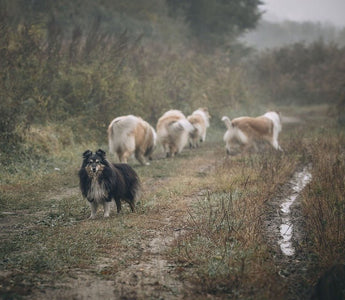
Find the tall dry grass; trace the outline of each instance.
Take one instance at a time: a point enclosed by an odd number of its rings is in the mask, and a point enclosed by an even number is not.
[[[316,138],[312,143],[309,149],[313,167],[312,172],[313,179],[308,188],[303,193],[303,208],[306,219],[306,228],[309,234],[310,240],[310,251],[315,256],[317,264],[321,269],[326,268],[337,263],[345,263],[345,253],[344,249],[345,239],[345,179],[344,175],[345,165],[345,137],[343,132],[334,132],[327,129],[322,133],[322,137]]]
[[[226,295],[241,298],[250,297],[250,291],[256,295],[262,295],[262,299],[269,298],[282,294],[285,287],[281,284],[277,284],[277,268],[274,264],[263,233],[264,227],[262,216],[265,215],[265,203],[276,193],[278,189],[291,175],[299,162],[290,156],[272,151],[265,153],[248,156],[228,158],[218,164],[212,176],[213,184],[208,193],[199,197],[190,213],[190,232],[179,239],[173,253],[182,266],[192,266],[194,274],[185,272],[202,294]]]
[[[256,299],[285,299],[291,288],[279,275],[281,266],[275,264],[275,252],[270,247],[264,229],[263,217],[269,213],[265,204],[268,200],[280,195],[280,187],[289,180],[297,168],[312,163],[312,181],[304,190],[301,195],[303,210],[303,219],[306,223],[305,232],[307,242],[303,245],[306,255],[302,264],[312,275],[305,277],[306,281],[300,283],[304,292],[311,287],[323,270],[337,263],[344,263],[345,257],[344,246],[345,242],[344,151],[344,136],[333,123],[314,115],[312,117],[308,114],[303,117],[311,122],[310,126],[285,128],[281,143],[285,153],[270,152],[249,156],[229,158],[217,165],[213,175],[214,181],[208,193],[199,197],[190,214],[190,232],[179,239],[173,252],[182,267],[181,276],[185,276],[193,281],[199,293],[240,298],[251,298],[254,294]],[[322,128],[314,126],[320,122],[324,125]]]

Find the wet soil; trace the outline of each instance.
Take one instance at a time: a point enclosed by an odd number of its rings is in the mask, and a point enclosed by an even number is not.
[[[297,196],[295,200],[290,207],[289,219],[292,225],[291,248],[287,251],[281,249],[280,242],[282,238],[280,227],[286,216],[281,209],[282,205],[294,192],[294,188],[292,182],[288,181],[280,188],[279,192],[266,203],[267,212],[264,218],[266,240],[272,251],[275,264],[278,268],[278,273],[288,288],[287,300],[310,299],[312,291],[309,280],[310,276],[309,261],[310,256],[306,251],[307,238],[305,234],[301,205],[301,197]],[[300,166],[294,174],[302,172],[307,166]]]

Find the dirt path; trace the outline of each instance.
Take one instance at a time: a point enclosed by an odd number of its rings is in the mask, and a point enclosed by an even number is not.
[[[117,259],[115,253],[106,258],[102,258],[91,270],[74,270],[73,276],[64,281],[57,282],[54,287],[34,291],[26,299],[141,299],[184,299],[191,285],[187,282],[181,282],[176,272],[176,265],[168,261],[165,252],[173,242],[188,231],[188,209],[198,195],[190,196],[180,197],[169,210],[162,210],[160,214],[155,214],[155,220],[146,220],[146,222],[154,223],[140,242],[139,248],[141,252],[140,259],[108,278],[102,278],[99,274],[106,274],[108,269],[112,267],[112,260]],[[307,270],[304,264],[304,254],[300,245],[303,238],[303,223],[298,212],[300,204],[298,198],[291,207],[294,230],[292,241],[297,253],[293,255],[284,255],[279,246],[279,228],[282,216],[279,210],[283,202],[291,193],[291,182],[287,182],[273,200],[268,203],[266,221],[267,236],[270,247],[276,251],[275,262],[279,269],[279,274],[283,280],[289,283],[289,299],[304,299],[309,296],[310,291],[304,290],[301,284],[307,275]],[[197,171],[203,170],[209,172],[212,168],[210,161],[208,164],[196,166]],[[155,188],[163,183],[158,181]],[[210,295],[211,300],[217,298]]]
[[[176,266],[167,260],[166,251],[172,243],[188,230],[187,225],[188,211],[191,204],[201,192],[196,195],[187,195],[183,197],[177,197],[168,209],[159,209],[159,212],[146,215],[131,215],[131,218],[139,219],[135,222],[141,222],[143,228],[147,228],[135,248],[135,252],[140,252],[140,258],[118,271],[107,277],[107,273],[113,266],[113,261],[119,259],[116,249],[105,257],[101,258],[98,263],[93,265],[90,269],[70,270],[65,280],[55,282],[53,286],[47,286],[41,289],[36,289],[24,298],[29,299],[103,299],[182,299],[187,294],[186,289],[189,283],[180,281],[175,271]],[[169,184],[169,180],[175,180],[174,177],[159,179],[147,178],[143,185],[145,194],[145,189],[150,189],[150,193],[160,190],[165,186]],[[189,172],[198,174],[212,171],[213,165],[213,159],[208,159],[201,164],[192,162],[188,164],[190,168]],[[58,201],[67,196],[65,191],[50,197]],[[70,189],[67,197],[80,195],[78,189]],[[118,218],[117,214],[113,213],[110,218]],[[131,252],[126,255],[132,256]]]
[[[193,191],[180,197],[174,197],[174,202],[167,204],[169,209],[161,209],[157,208],[155,212],[143,215],[137,214],[131,216],[145,228],[141,237],[136,243],[135,249],[128,249],[127,257],[137,257],[132,261],[114,272],[112,269],[114,261],[119,259],[117,249],[114,248],[87,269],[75,269],[69,270],[64,279],[60,279],[53,284],[38,288],[36,287],[25,296],[26,299],[76,299],[80,300],[87,299],[187,299],[192,287],[190,283],[181,280],[177,271],[177,266],[170,262],[166,252],[175,241],[188,232],[188,221],[190,206],[204,193],[201,191]],[[296,254],[290,257],[283,255],[278,245],[280,221],[281,217],[278,212],[282,201],[288,195],[290,187],[289,182],[267,206],[266,222],[268,242],[271,248],[275,250],[276,264],[280,270],[280,276],[290,284],[291,288],[290,294],[292,299],[303,299],[308,291],[301,291],[299,284],[306,274],[306,270],[304,266],[304,253],[299,246],[301,238],[303,239],[303,223],[298,212],[298,200],[292,207],[292,211],[296,233],[293,238]],[[212,171],[215,165],[213,152],[195,160],[187,159],[184,167],[194,176],[204,176]],[[150,189],[150,192],[161,191],[176,178],[165,177],[163,178],[146,178],[146,182],[143,182],[144,189]],[[9,214],[0,219],[0,228],[8,233],[15,228],[15,224],[21,216]],[[81,196],[78,188],[72,188],[50,196],[54,201],[60,201],[65,198]],[[217,297],[209,295],[208,299],[217,299]],[[297,292],[301,297],[295,298]],[[110,218],[118,218],[114,214]],[[25,218],[30,219],[26,214]]]

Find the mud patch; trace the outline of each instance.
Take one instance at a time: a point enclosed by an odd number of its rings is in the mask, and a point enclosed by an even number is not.
[[[186,216],[182,216],[178,223],[175,214],[163,218],[160,223],[164,225],[158,230],[152,230],[153,239],[144,241],[141,246],[143,250],[142,260],[117,273],[115,277],[115,289],[114,293],[116,299],[182,299],[183,291],[186,287],[186,282],[182,282],[178,279],[175,271],[176,265],[169,262],[166,258],[165,253],[174,241],[186,232],[183,223]],[[180,201],[186,201],[184,199]]]
[[[288,292],[287,299],[310,299],[310,289],[308,279],[308,261],[304,246],[306,242],[305,234],[303,230],[304,226],[301,208],[300,193],[311,180],[310,166],[303,166],[295,172],[291,180],[281,187],[276,196],[267,203],[267,214],[264,220],[267,242],[272,251],[278,274],[286,284]]]
[[[311,180],[311,175],[309,171],[309,167],[305,166],[302,170],[295,173],[292,179],[289,183],[291,192],[289,196],[284,200],[280,206],[281,221],[280,230],[280,238],[278,242],[283,253],[288,256],[291,256],[295,254],[295,250],[292,244],[293,231],[294,226],[291,214],[291,207],[294,203],[298,197],[300,193],[304,188]]]
[[[85,273],[85,271],[77,271],[74,276],[69,278],[67,282],[56,283],[53,288],[48,287],[44,288],[43,286],[41,290],[35,290],[34,293],[29,296],[28,299],[49,299],[53,300],[68,299],[82,300],[87,299],[115,299],[114,288],[114,282],[111,280],[105,280],[98,277],[94,275]]]

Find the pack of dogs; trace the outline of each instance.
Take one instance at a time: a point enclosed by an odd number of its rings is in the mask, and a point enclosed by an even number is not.
[[[170,110],[166,112],[159,118],[155,129],[146,121],[139,117],[132,115],[120,116],[111,121],[108,128],[109,153],[121,162],[112,164],[106,157],[105,150],[99,149],[94,153],[90,150],[86,150],[83,154],[82,164],[78,174],[79,175],[80,189],[83,196],[89,202],[91,210],[90,219],[96,218],[98,206],[102,205],[104,209],[104,217],[109,217],[111,208],[111,201],[115,201],[117,212],[121,213],[121,201],[129,204],[131,211],[135,212],[135,203],[139,200],[141,192],[141,185],[139,177],[135,170],[128,163],[128,159],[133,156],[142,165],[148,165],[154,151],[158,144],[161,146],[166,157],[173,157],[177,155],[189,144],[189,148],[198,148],[206,139],[206,134],[209,127],[211,117],[207,108],[203,107],[197,109],[190,115],[186,117],[180,110]],[[283,151],[278,142],[278,136],[282,129],[280,112],[270,111],[261,116],[255,117],[244,116],[230,120],[226,115],[221,118],[227,129],[223,137],[227,155],[233,155],[261,150],[264,143],[271,145],[276,151]]]

